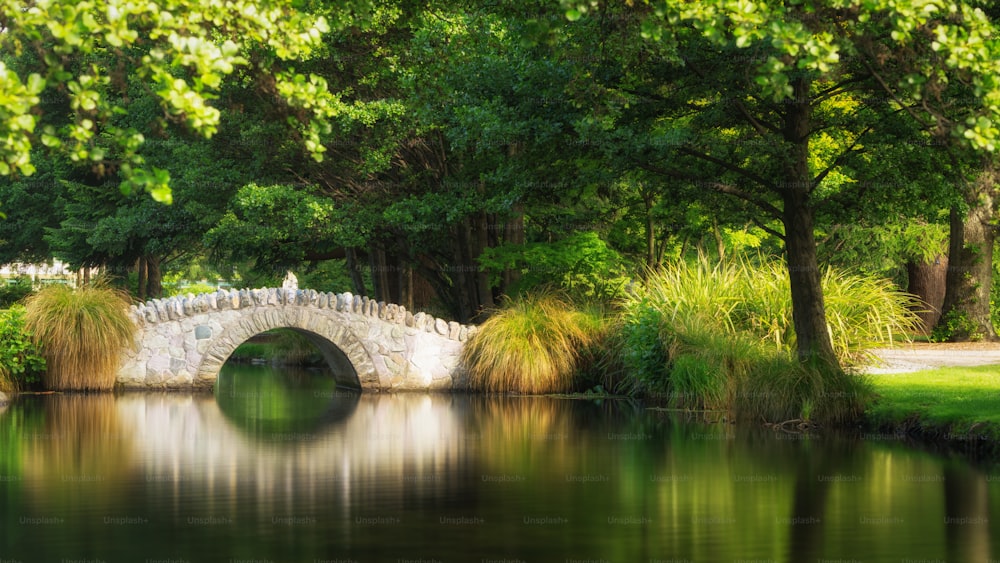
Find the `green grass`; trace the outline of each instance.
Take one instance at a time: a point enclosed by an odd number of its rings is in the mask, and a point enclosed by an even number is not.
[[[877,397],[866,412],[870,425],[884,429],[915,430],[931,438],[962,440],[985,437],[991,440],[1000,440],[1000,366],[989,366],[945,368],[898,374],[886,374],[870,376]]]

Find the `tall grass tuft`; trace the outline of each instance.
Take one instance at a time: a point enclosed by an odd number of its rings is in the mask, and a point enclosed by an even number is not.
[[[726,411],[736,419],[778,421],[797,419],[841,424],[860,415],[871,396],[870,384],[862,377],[835,367],[820,368],[803,365],[794,356],[795,337],[791,315],[790,289],[784,265],[772,261],[754,263],[747,259],[710,264],[703,258],[693,263],[679,262],[649,275],[644,286],[632,295],[623,306],[614,343],[621,348],[614,354],[617,364],[636,381],[639,392],[663,398],[674,407]],[[874,344],[891,342],[915,331],[919,321],[912,308],[914,298],[894,288],[889,281],[865,278],[830,269],[823,276],[828,321],[839,360],[849,366],[860,362],[862,351]]]
[[[578,310],[568,300],[553,293],[540,293],[513,300],[483,323],[476,334],[465,346],[462,359],[469,372],[471,389],[491,392],[513,392],[531,394],[572,391],[577,373],[587,360],[604,326],[603,316],[598,313]]]
[[[9,393],[15,391],[16,388],[15,383],[8,369],[1,365],[0,366],[0,393]]]
[[[25,304],[27,326],[45,356],[47,369],[43,381],[47,388],[55,390],[109,390],[113,388],[122,350],[132,343],[135,327],[128,314],[128,294],[101,284],[75,289],[62,285],[50,286],[28,297]]]
[[[736,382],[731,412],[735,420],[778,422],[792,420],[825,424],[844,425],[859,420],[865,412],[865,408],[874,397],[873,387],[867,376],[829,367],[819,367],[803,364],[789,354],[772,354]]]
[[[793,350],[795,345],[789,282],[785,265],[776,261],[752,262],[748,259],[731,260],[713,265],[702,258],[693,263],[677,262],[649,275],[643,291],[625,307],[641,302],[658,311],[667,325],[676,325],[698,321],[704,326],[715,326],[730,333],[743,332],[771,345],[777,350]],[[822,279],[828,325],[839,360],[846,365],[853,365],[863,358],[863,351],[875,345],[891,343],[908,337],[919,329],[917,298],[894,287],[890,280],[855,275],[828,267]]]

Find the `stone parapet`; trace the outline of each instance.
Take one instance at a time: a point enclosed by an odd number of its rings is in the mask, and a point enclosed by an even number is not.
[[[476,333],[476,327],[443,320],[421,312],[413,314],[401,306],[376,301],[349,293],[323,293],[305,289],[262,288],[233,290],[152,300],[131,307],[131,315],[138,328],[133,347],[125,352],[118,378],[118,386],[126,388],[211,388],[220,368],[235,349],[252,336],[275,328],[289,328],[304,334],[319,349],[335,372],[339,385],[385,391],[429,389],[440,390],[467,388],[467,378],[459,360],[464,343]]]

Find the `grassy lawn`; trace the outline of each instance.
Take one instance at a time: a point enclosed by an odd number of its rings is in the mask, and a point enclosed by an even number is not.
[[[965,440],[1000,440],[1000,365],[945,368],[899,374],[871,375],[877,398],[867,411],[869,422],[876,427],[918,431],[940,439]]]

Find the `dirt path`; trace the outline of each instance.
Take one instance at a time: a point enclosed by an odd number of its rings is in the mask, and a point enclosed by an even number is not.
[[[1000,364],[1000,343],[914,343],[901,345],[891,348],[872,350],[881,362],[864,371],[872,374],[901,373],[944,367],[961,367]]]

